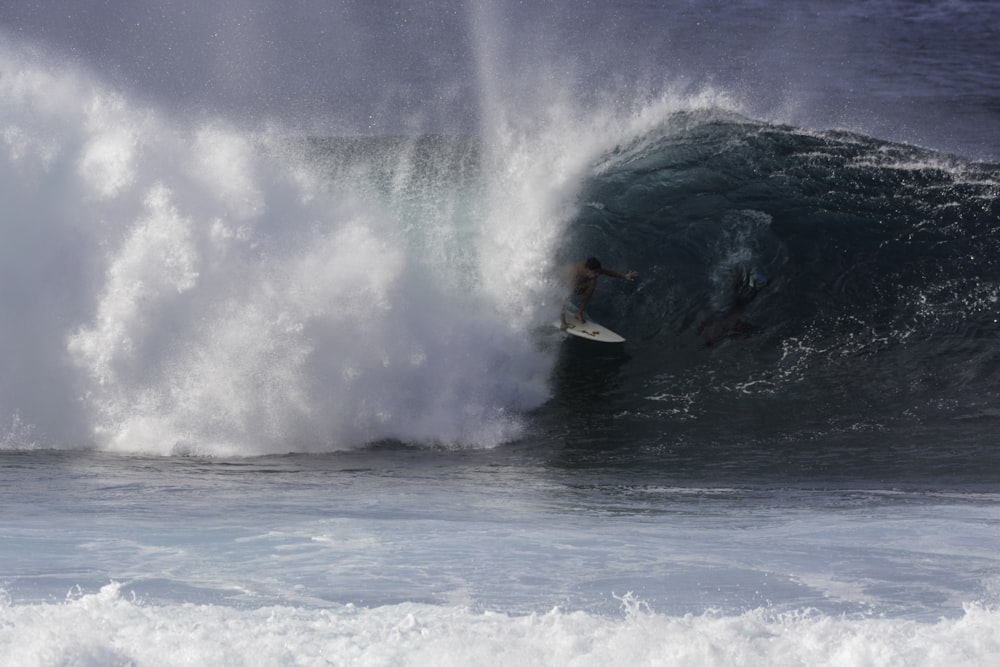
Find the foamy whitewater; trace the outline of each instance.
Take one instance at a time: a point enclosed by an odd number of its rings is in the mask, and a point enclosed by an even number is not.
[[[524,332],[536,316],[524,303],[538,303],[554,235],[537,229],[546,224],[558,230],[558,203],[533,200],[512,220],[483,199],[534,195],[507,192],[504,182],[482,183],[484,175],[420,172],[409,162],[419,140],[398,142],[382,166],[370,155],[326,181],[282,133],[246,134],[217,121],[190,126],[135,106],[80,70],[59,68],[7,52],[4,57],[5,199],[12,237],[6,244],[8,271],[30,275],[47,307],[7,302],[10,344],[41,331],[47,340],[34,345],[41,369],[31,363],[21,380],[39,396],[36,403],[19,405],[19,418],[47,426],[90,427],[85,439],[103,449],[245,455],[292,449],[338,449],[385,439],[492,445],[512,439],[521,429],[519,414],[546,399],[547,365]],[[514,237],[518,224],[533,231],[530,244]],[[46,246],[41,257],[24,256],[23,247]],[[482,272],[494,264],[505,269],[486,282]],[[415,191],[426,178],[450,179]]]
[[[1000,101],[998,9],[989,3],[636,3],[299,3],[82,3],[60,12],[12,0],[0,12],[0,665],[992,665],[1000,661],[999,255]],[[601,280],[588,314],[627,337],[624,346],[570,339],[553,325],[565,298],[557,267],[592,255],[638,281]]]

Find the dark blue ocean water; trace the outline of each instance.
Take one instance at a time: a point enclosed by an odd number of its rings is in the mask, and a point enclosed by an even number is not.
[[[1000,179],[1000,7],[988,2],[764,2],[303,4],[81,3],[57,12],[16,0],[0,3],[0,651],[14,665],[190,664],[992,664],[999,653],[1000,540],[998,183]],[[552,325],[564,298],[557,267],[593,255],[637,281],[601,278],[588,314],[627,337],[623,346],[570,339]]]

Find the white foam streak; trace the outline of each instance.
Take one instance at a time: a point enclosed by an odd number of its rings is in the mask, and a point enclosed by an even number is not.
[[[904,620],[836,618],[808,611],[777,614],[761,609],[734,616],[712,614],[673,617],[650,612],[626,595],[623,618],[608,618],[581,612],[554,610],[548,613],[519,616],[410,603],[369,609],[346,606],[320,610],[294,607],[267,607],[248,611],[212,605],[152,605],[123,598],[118,584],[110,584],[95,594],[70,596],[65,603],[15,604],[0,601],[0,652],[14,665],[180,665],[184,664],[245,665],[304,664],[343,665],[607,665],[611,664],[686,665],[894,665],[995,664],[1000,657],[1000,627],[995,610],[968,604],[962,617],[925,624]]]
[[[193,170],[203,186],[222,200],[231,217],[237,220],[245,220],[262,213],[265,205],[264,196],[258,186],[258,178],[255,172],[254,150],[247,138],[221,128],[206,127],[199,130],[195,136],[193,150],[194,158]]]
[[[140,145],[140,132],[153,128],[143,128],[143,122],[130,118],[128,124],[121,123],[121,117],[129,115],[125,101],[121,96],[113,94],[95,94],[85,108],[85,125],[91,133],[83,149],[78,168],[80,176],[87,184],[94,195],[101,198],[109,199],[117,196],[134,183],[135,175],[135,162]]]
[[[197,255],[192,243],[191,220],[181,216],[171,201],[171,193],[164,186],[154,186],[145,199],[146,215],[138,221],[108,269],[106,286],[98,308],[96,326],[83,329],[70,338],[67,348],[78,362],[88,367],[100,386],[126,379],[112,366],[135,358],[138,346],[148,338],[158,310],[163,308],[162,299],[182,294],[195,286],[197,278]]]

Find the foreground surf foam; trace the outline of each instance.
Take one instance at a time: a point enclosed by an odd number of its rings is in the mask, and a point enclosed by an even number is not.
[[[63,603],[0,605],[0,648],[13,664],[139,664],[175,665],[199,663],[222,665],[271,665],[291,661],[320,664],[489,665],[721,664],[730,665],[893,665],[990,664],[1000,658],[1000,633],[996,610],[968,605],[962,617],[929,623],[896,620],[836,618],[812,612],[774,614],[764,609],[733,616],[711,614],[670,617],[651,612],[632,596],[623,597],[623,616],[611,618],[555,609],[547,613],[518,616],[412,603],[367,609],[349,605],[322,610],[282,607],[243,610],[209,605],[151,605],[121,597],[119,584],[108,584],[97,593],[71,596]]]

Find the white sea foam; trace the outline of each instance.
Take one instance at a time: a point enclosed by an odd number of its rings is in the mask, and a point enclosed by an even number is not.
[[[93,594],[69,596],[64,603],[0,604],[0,654],[19,666],[131,664],[136,666],[197,664],[228,665],[569,665],[883,665],[995,664],[1000,658],[1000,621],[997,610],[968,604],[961,617],[928,623],[892,619],[834,617],[810,611],[777,614],[762,608],[737,615],[706,614],[677,617],[654,613],[629,594],[622,598],[622,615],[612,618],[566,609],[522,616],[410,603],[368,609],[349,605],[323,609],[280,606],[251,609],[189,604],[158,606],[123,597],[118,584],[110,584]]]
[[[0,397],[0,415],[37,430],[56,447],[79,441],[82,431],[99,447],[127,451],[253,454],[278,451],[335,449],[386,439],[464,446],[491,446],[520,436],[523,412],[545,401],[551,356],[540,351],[528,331],[546,302],[546,274],[562,220],[563,194],[551,195],[537,176],[552,160],[519,144],[494,152],[484,174],[489,202],[471,232],[453,199],[480,196],[434,182],[432,213],[393,200],[401,188],[382,193],[364,169],[332,182],[290,153],[279,131],[249,133],[220,121],[185,123],[134,103],[85,70],[9,46],[0,51],[0,177],[5,204],[3,260],[7,289],[3,295],[7,326],[0,336],[2,352],[37,361],[5,372]],[[460,245],[469,258],[459,268],[448,265],[448,253],[424,252],[414,234],[444,246]],[[411,185],[425,178],[402,145],[395,176]],[[458,280],[446,276],[459,270],[469,274]]]

